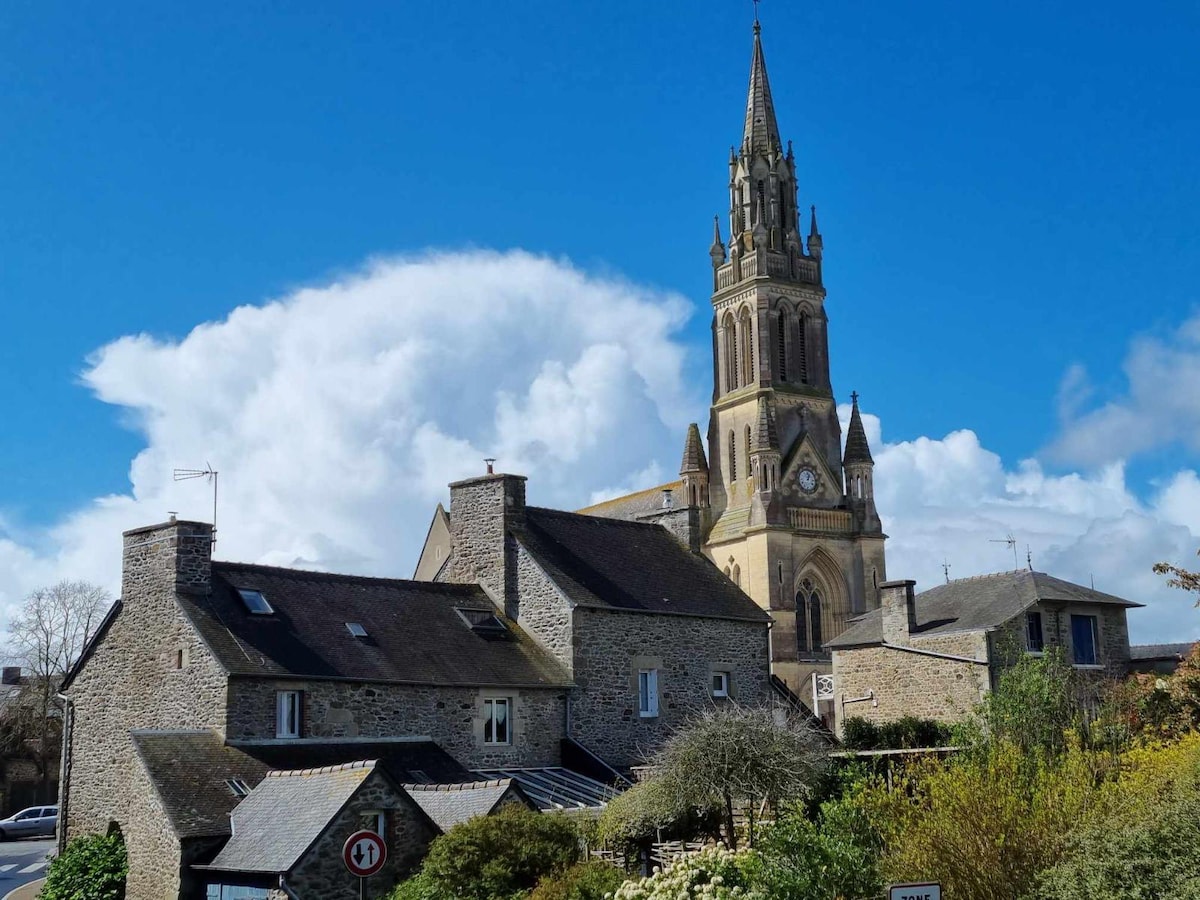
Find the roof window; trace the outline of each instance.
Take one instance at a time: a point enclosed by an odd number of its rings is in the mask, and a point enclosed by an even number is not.
[[[239,798],[245,798],[250,792],[250,787],[243,779],[235,777],[226,780],[225,783],[232,793]]]
[[[263,615],[272,614],[274,611],[261,591],[252,589],[239,589],[237,590],[240,597],[250,613],[258,615]]]
[[[500,634],[508,632],[506,626],[491,610],[481,609],[456,608],[456,612],[471,629],[479,633],[494,634]]]
[[[350,634],[356,638],[363,638],[367,637],[367,631],[360,623],[354,622],[346,622],[346,627]]]

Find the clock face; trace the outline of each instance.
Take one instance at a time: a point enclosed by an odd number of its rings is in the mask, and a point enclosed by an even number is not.
[[[817,487],[817,476],[813,469],[807,467],[800,470],[797,477],[798,484],[803,491],[807,493],[811,493],[815,491]]]

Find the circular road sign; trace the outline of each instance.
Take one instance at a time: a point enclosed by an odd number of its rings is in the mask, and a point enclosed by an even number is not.
[[[362,830],[351,835],[343,846],[343,860],[348,870],[354,875],[360,877],[368,877],[378,872],[385,863],[387,855],[386,845],[381,837],[373,831]]]

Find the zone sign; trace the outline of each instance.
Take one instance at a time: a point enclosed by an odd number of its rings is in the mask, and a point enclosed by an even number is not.
[[[941,885],[937,883],[920,883],[918,884],[908,884],[892,885],[889,889],[889,900],[942,900]]]
[[[353,875],[363,878],[376,874],[385,863],[387,855],[386,845],[381,837],[373,831],[363,830],[350,835],[343,847],[343,860],[347,868]]]

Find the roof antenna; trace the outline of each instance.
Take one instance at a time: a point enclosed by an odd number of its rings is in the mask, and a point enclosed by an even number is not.
[[[949,576],[951,566],[948,562],[948,559],[945,559],[942,565],[945,581],[948,585],[951,580]]]
[[[1027,565],[1029,571],[1033,571],[1031,547],[1027,544],[1027,553],[1026,551]]]
[[[217,512],[218,490],[218,477],[219,473],[212,468],[210,463],[206,462],[206,468],[202,470],[198,469],[174,469],[173,476],[175,482],[200,478],[205,478],[212,484],[213,492],[212,543],[214,547],[217,539]]]
[[[1017,542],[1012,532],[1009,532],[1005,539],[992,539],[988,542],[997,543],[1007,544],[1014,554],[1014,570],[1019,569],[1017,549]]]

